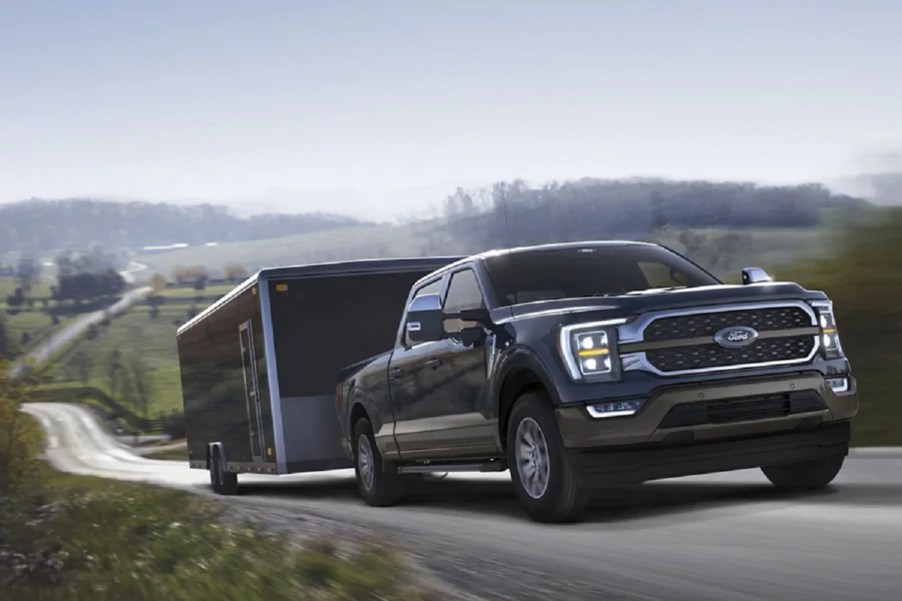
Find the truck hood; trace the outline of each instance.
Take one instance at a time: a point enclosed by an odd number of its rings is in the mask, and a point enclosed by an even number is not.
[[[764,283],[749,285],[719,285],[674,289],[654,289],[615,296],[603,297],[571,298],[518,304],[504,309],[509,311],[507,318],[519,319],[545,315],[583,313],[599,313],[598,319],[626,317],[652,311],[716,305],[791,300],[827,300],[823,292],[807,290],[795,283]]]

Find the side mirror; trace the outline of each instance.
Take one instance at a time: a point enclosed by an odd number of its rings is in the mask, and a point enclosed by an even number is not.
[[[759,267],[748,267],[743,269],[742,270],[742,284],[745,285],[768,282],[772,281],[772,279],[765,270]]]
[[[443,325],[442,300],[439,294],[424,294],[413,299],[407,309],[405,327],[409,339],[415,343],[420,343],[440,340],[445,337]]]
[[[464,321],[476,322],[484,325],[490,323],[491,319],[488,309],[481,307],[483,308],[465,309],[456,314],[444,316],[447,318],[458,318]]]

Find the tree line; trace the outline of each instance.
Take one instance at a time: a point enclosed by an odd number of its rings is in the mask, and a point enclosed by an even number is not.
[[[0,206],[0,254],[11,252],[39,253],[64,248],[87,248],[94,244],[109,248],[139,248],[178,243],[195,244],[264,239],[357,225],[363,222],[348,216],[321,213],[299,214],[266,214],[243,218],[233,215],[227,207],[209,204],[191,205],[175,205],[163,203],[101,201],[83,197],[83,199],[49,200],[34,199]]]
[[[497,247],[499,243],[515,245],[603,238],[645,238],[663,228],[787,228],[816,226],[826,209],[861,210],[871,206],[865,201],[848,196],[835,194],[819,184],[788,186],[763,186],[752,183],[721,183],[701,181],[676,181],[649,179],[612,180],[586,178],[578,180],[533,186],[521,180],[495,183],[492,187],[468,191],[459,188],[446,198],[444,206],[450,232],[474,249]]]

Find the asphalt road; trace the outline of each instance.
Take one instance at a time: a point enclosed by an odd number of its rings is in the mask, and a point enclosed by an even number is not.
[[[223,499],[279,521],[284,528],[303,528],[307,518],[325,519],[370,529],[404,548],[457,589],[485,598],[534,599],[790,600],[902,600],[902,449],[855,450],[832,488],[813,494],[788,494],[775,491],[756,470],[664,481],[611,492],[595,504],[584,522],[570,525],[541,525],[527,521],[515,498],[507,474],[464,475],[414,483],[403,506],[378,509],[366,507],[356,495],[352,473],[346,470],[284,477],[240,476],[241,496]],[[39,418],[48,432],[48,458],[59,470],[129,480],[141,480],[208,494],[208,474],[173,462],[138,457],[106,435],[86,411],[68,404],[33,404],[25,410]]]
[[[152,292],[151,288],[145,286],[129,291],[119,300],[107,308],[80,315],[45,341],[41,343],[24,357],[11,365],[9,374],[14,378],[21,376],[27,368],[33,369],[41,365],[62,348],[85,333],[90,326],[101,323],[108,313],[112,315],[118,315],[136,302]]]

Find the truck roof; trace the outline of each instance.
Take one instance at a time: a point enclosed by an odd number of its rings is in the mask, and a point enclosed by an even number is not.
[[[264,268],[252,275],[187,322],[177,329],[178,336],[205,319],[246,290],[260,282],[275,278],[290,278],[356,274],[429,269],[436,270],[463,258],[459,256],[433,256],[435,257],[367,259]]]
[[[647,246],[659,246],[653,243],[640,241],[620,240],[588,240],[562,243],[553,243],[538,245],[515,247],[508,249],[493,249],[462,258],[437,270],[453,269],[460,264],[475,260],[483,260],[510,254],[523,254],[546,251],[584,248],[589,247],[601,247],[634,246],[638,245]]]

